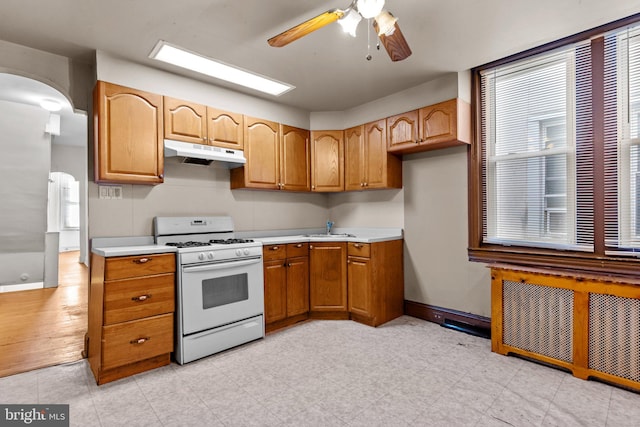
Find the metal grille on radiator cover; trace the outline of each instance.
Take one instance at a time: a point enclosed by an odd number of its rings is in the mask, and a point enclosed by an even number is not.
[[[589,300],[589,368],[635,381],[640,381],[640,300],[608,295],[591,293]]]
[[[572,362],[573,356],[573,291],[569,290],[513,281],[503,280],[503,343],[507,345],[567,362]]]

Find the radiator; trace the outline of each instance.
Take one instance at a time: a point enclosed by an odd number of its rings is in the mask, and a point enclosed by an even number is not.
[[[592,275],[579,276],[566,272],[525,268],[512,266],[493,266],[492,271],[492,351],[506,355],[518,355],[569,370],[577,377],[584,379],[596,378],[615,384],[640,390],[640,283],[627,279]]]

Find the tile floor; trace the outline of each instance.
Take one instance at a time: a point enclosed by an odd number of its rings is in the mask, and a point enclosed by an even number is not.
[[[451,426],[640,426],[640,395],[596,382],[579,380],[567,373],[515,358],[490,353],[490,341],[440,327],[405,315],[376,329],[348,321],[313,321],[272,334],[265,339],[182,366],[174,364],[98,387],[85,361],[0,378],[0,403],[69,403],[71,425],[78,426]]]

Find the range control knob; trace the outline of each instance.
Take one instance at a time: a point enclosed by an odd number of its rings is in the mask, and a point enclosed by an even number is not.
[[[204,260],[205,258],[205,254],[203,253],[199,253],[198,255],[198,259],[200,260]]]
[[[236,253],[237,256],[241,256],[242,254],[242,250],[240,249],[236,249],[235,253]]]
[[[207,257],[209,260],[213,260],[215,256],[213,252],[209,252],[207,253]]]
[[[248,256],[250,252],[248,248],[245,248],[243,252],[245,256]]]

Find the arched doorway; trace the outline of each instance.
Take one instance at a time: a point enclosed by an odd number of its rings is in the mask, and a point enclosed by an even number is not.
[[[51,86],[36,80],[8,73],[0,73],[0,131],[4,135],[0,140],[0,195],[3,201],[3,220],[0,224],[0,292],[27,289],[57,285],[57,268],[59,248],[58,240],[50,230],[48,207],[51,170],[64,172],[76,177],[79,191],[77,201],[78,212],[76,233],[81,237],[77,245],[86,256],[87,246],[86,239],[87,127],[87,116],[74,110],[67,97]]]

